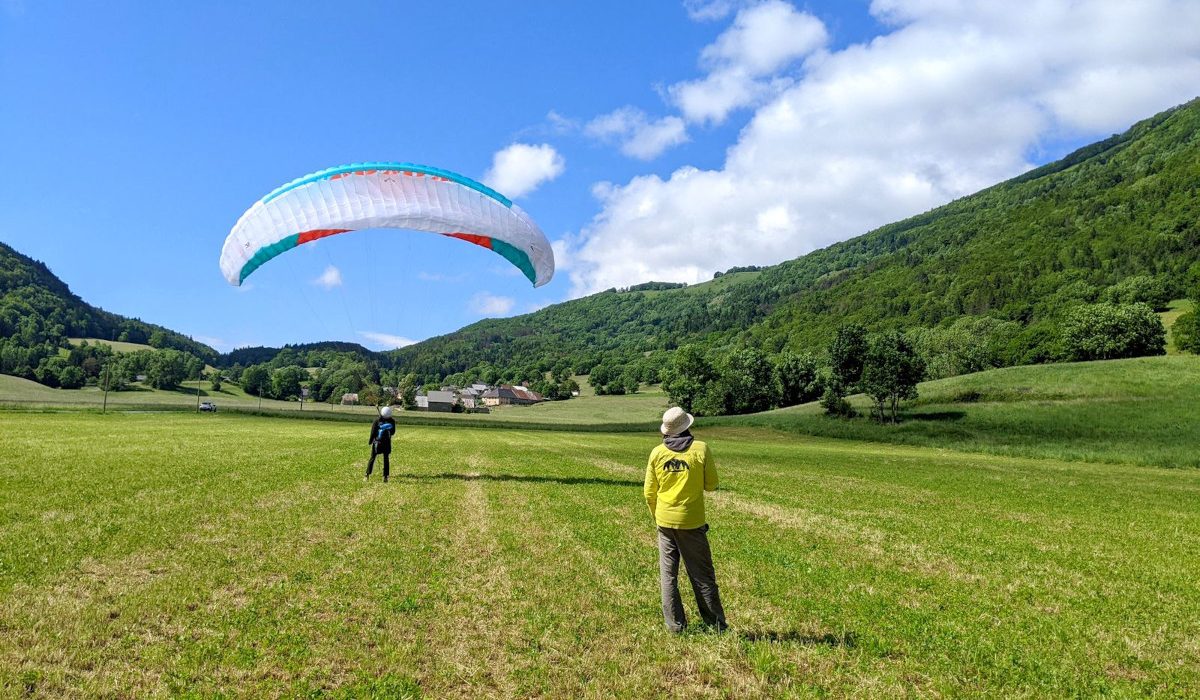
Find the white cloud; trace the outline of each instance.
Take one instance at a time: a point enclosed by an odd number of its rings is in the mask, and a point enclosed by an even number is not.
[[[777,71],[793,61],[824,45],[829,38],[823,23],[813,15],[797,11],[793,6],[781,0],[771,0],[740,11],[732,26],[718,37],[716,41],[702,50],[700,63],[712,70],[735,66],[743,69],[752,75],[764,75]]]
[[[514,298],[493,295],[487,292],[479,292],[472,296],[468,304],[471,310],[482,315],[492,317],[508,315],[515,304]]]
[[[521,143],[514,143],[494,154],[492,167],[484,176],[484,180],[490,186],[508,197],[517,198],[531,193],[543,183],[554,179],[565,171],[565,159],[549,144],[534,145]]]
[[[674,84],[667,89],[669,96],[689,121],[721,123],[733,110],[752,105],[788,86],[789,80],[772,77],[796,61],[816,51],[827,43],[828,37],[824,24],[813,15],[797,11],[793,6],[781,0],[770,0],[740,10],[731,26],[701,52],[700,63],[709,72],[704,78]]]
[[[657,120],[651,121],[643,111],[634,107],[626,106],[595,118],[584,127],[584,131],[587,135],[603,140],[620,142],[620,151],[627,156],[647,160],[655,158],[668,148],[686,142],[688,138],[683,120],[675,116],[668,116]]]
[[[550,110],[546,116],[546,121],[550,128],[554,133],[563,134],[572,133],[578,131],[580,127],[578,120],[561,114],[554,110]]]
[[[405,337],[386,333],[369,331],[359,331],[358,334],[365,339],[378,350],[387,350],[399,348],[414,344],[419,341]]]
[[[312,284],[316,285],[328,290],[342,285],[343,280],[339,269],[332,265],[328,265],[320,276],[312,280]]]
[[[744,1],[734,0],[683,0],[683,5],[689,16],[693,21],[712,21],[724,18],[731,13],[740,5],[744,4]]]
[[[666,178],[647,174],[618,185],[602,183],[593,188],[602,209],[572,240],[572,295],[651,280],[700,282],[733,265],[776,263],[931,208],[1018,174],[1032,166],[1026,157],[1049,139],[1102,137],[1200,93],[1200,3],[1177,0],[1146,0],[1137,3],[1030,0],[1017,13],[1009,3],[936,0],[875,0],[871,12],[889,24],[890,32],[867,43],[833,51],[820,49],[806,59],[803,76],[761,105],[728,151],[722,167],[709,171],[684,166]],[[746,55],[722,47],[714,56]]]
[[[573,259],[572,252],[575,247],[575,243],[572,237],[568,236],[561,239],[550,242],[554,256],[556,273],[568,272],[573,266]]]

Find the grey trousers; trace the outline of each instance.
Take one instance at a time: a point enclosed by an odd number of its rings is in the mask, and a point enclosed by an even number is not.
[[[727,626],[724,611],[721,603],[707,535],[708,524],[692,530],[658,527],[658,537],[662,606],[665,624],[668,630],[678,633],[686,629],[687,621],[677,583],[680,560],[684,563],[693,590],[700,615],[705,624],[723,631]]]

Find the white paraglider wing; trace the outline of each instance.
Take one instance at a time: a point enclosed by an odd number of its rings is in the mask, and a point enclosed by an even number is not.
[[[399,228],[436,233],[461,239],[492,250],[513,263],[537,288],[549,282],[554,273],[554,257],[549,241],[528,215],[503,195],[469,178],[441,169],[408,163],[361,163],[331,168],[298,179],[271,192],[245,212],[228,235],[221,254],[220,267],[227,280],[237,287],[260,265],[294,247],[332,235],[369,228]]]

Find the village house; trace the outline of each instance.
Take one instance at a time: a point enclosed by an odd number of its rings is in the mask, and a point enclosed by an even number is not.
[[[416,397],[417,409],[435,412],[451,412],[455,402],[455,397],[453,393],[448,391],[430,391],[426,394],[418,393]]]
[[[483,403],[488,406],[511,405],[531,405],[544,401],[540,395],[522,386],[514,386],[502,385],[485,391],[482,396]]]

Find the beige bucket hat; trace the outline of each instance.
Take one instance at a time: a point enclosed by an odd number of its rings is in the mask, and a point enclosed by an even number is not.
[[[660,430],[663,435],[678,435],[689,429],[694,421],[694,417],[679,407],[672,407],[664,413]]]

